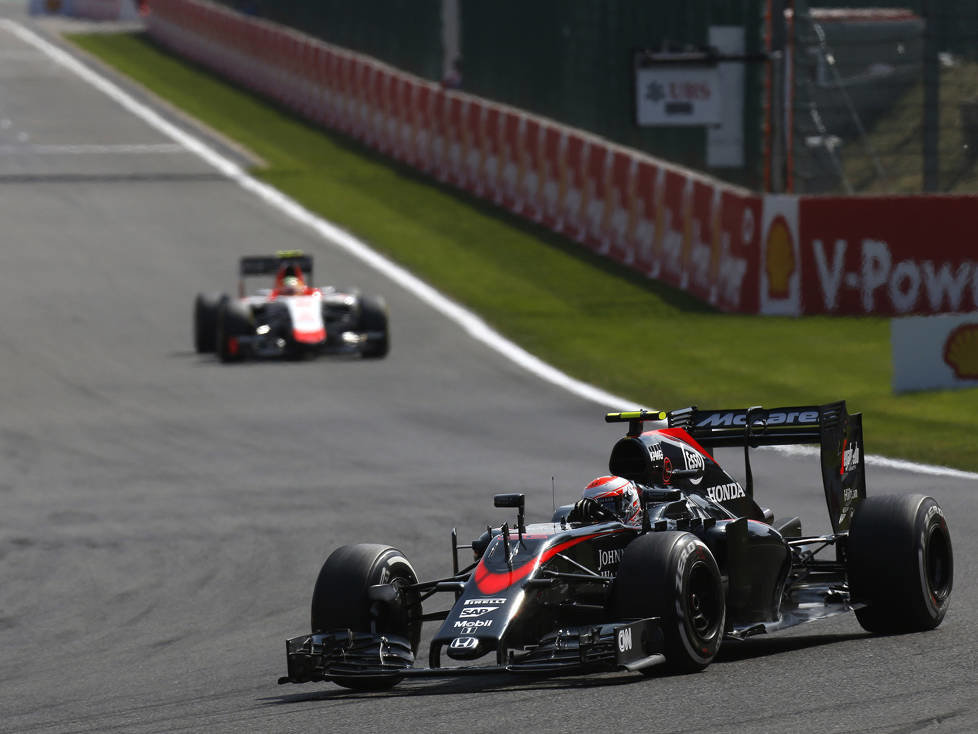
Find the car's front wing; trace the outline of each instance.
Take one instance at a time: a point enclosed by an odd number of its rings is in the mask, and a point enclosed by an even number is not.
[[[658,617],[639,620],[559,629],[543,637],[538,644],[511,654],[507,664],[475,666],[414,668],[414,657],[408,640],[399,636],[355,632],[345,629],[287,639],[288,675],[279,679],[279,684],[324,681],[338,678],[433,677],[509,672],[514,673],[557,674],[617,670],[637,671],[665,661],[662,651],[662,632]]]

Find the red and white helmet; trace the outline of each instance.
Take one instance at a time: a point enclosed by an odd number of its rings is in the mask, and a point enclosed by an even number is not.
[[[641,507],[638,488],[633,482],[622,477],[616,476],[601,476],[591,481],[584,489],[583,498],[588,498],[597,502],[611,512],[623,522],[630,524],[638,524],[641,517]]]

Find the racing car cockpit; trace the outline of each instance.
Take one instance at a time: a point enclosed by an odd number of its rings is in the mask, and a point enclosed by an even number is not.
[[[597,477],[585,487],[582,497],[573,507],[567,515],[567,521],[586,524],[616,520],[629,525],[641,526],[642,508],[640,497],[643,487],[623,477],[610,475]]]
[[[276,275],[274,288],[271,293],[271,297],[286,296],[307,295],[311,290],[307,285],[304,279],[301,268],[296,263],[289,263],[280,269]]]

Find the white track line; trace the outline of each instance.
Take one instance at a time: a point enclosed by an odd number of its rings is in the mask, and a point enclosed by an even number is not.
[[[339,247],[381,273],[465,329],[471,337],[539,377],[580,397],[605,407],[618,410],[638,407],[635,401],[618,396],[573,378],[539,359],[498,333],[472,312],[452,301],[403,268],[381,255],[351,234],[311,212],[281,192],[251,177],[239,166],[200,140],[169,122],[148,106],[139,102],[120,87],[83,64],[69,54],[15,21],[0,19],[0,26],[40,51],[112,99],[124,108],[192,152],[228,178],[296,221],[307,226],[332,244]],[[925,474],[978,480],[978,474],[952,469],[869,455],[866,463]],[[796,455],[809,455],[818,451],[807,447],[794,447],[784,452]]]
[[[157,144],[9,144],[0,145],[0,154],[7,155],[97,155],[120,154],[172,154],[176,153],[185,154],[187,151],[185,147],[176,143],[159,143]]]

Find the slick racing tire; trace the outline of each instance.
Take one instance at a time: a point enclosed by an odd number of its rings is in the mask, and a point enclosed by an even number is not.
[[[388,308],[383,298],[367,296],[362,296],[360,300],[361,317],[359,327],[362,332],[383,333],[381,337],[365,342],[360,354],[364,358],[375,359],[385,357],[389,351],[390,341],[388,319]]]
[[[226,363],[240,361],[244,357],[238,343],[238,337],[251,333],[252,327],[250,315],[245,307],[230,299],[224,297],[219,303],[217,312],[216,347],[217,355],[221,362]]]
[[[419,594],[405,589],[409,585],[418,583],[418,577],[412,565],[398,549],[379,544],[354,544],[340,547],[331,553],[322,567],[314,589],[311,608],[311,628],[313,633],[345,628],[358,632],[369,632],[395,634],[409,640],[412,650],[416,655],[420,643],[422,610]],[[391,687],[401,680],[402,676],[385,675],[372,677],[331,678],[335,683],[348,688],[362,690],[383,690]],[[399,592],[394,602],[370,601],[367,593],[368,587],[378,584],[392,584]]]
[[[944,512],[933,498],[916,494],[907,496],[893,495],[870,496],[863,500],[854,513],[848,537],[848,576],[852,601],[867,604],[855,613],[863,628],[873,633],[903,633],[934,629],[941,623],[948,609],[953,582],[953,555],[951,541]]]
[[[217,318],[219,305],[222,300],[228,297],[222,293],[201,293],[196,296],[194,307],[194,343],[196,352],[202,354],[214,353],[217,345]]]
[[[707,546],[690,532],[664,531],[641,535],[625,549],[611,596],[612,613],[620,619],[661,617],[664,649],[668,668],[673,672],[683,674],[702,671],[715,658],[723,635],[725,623],[725,602],[721,577],[716,561]],[[654,670],[644,669],[643,673],[651,674]]]

